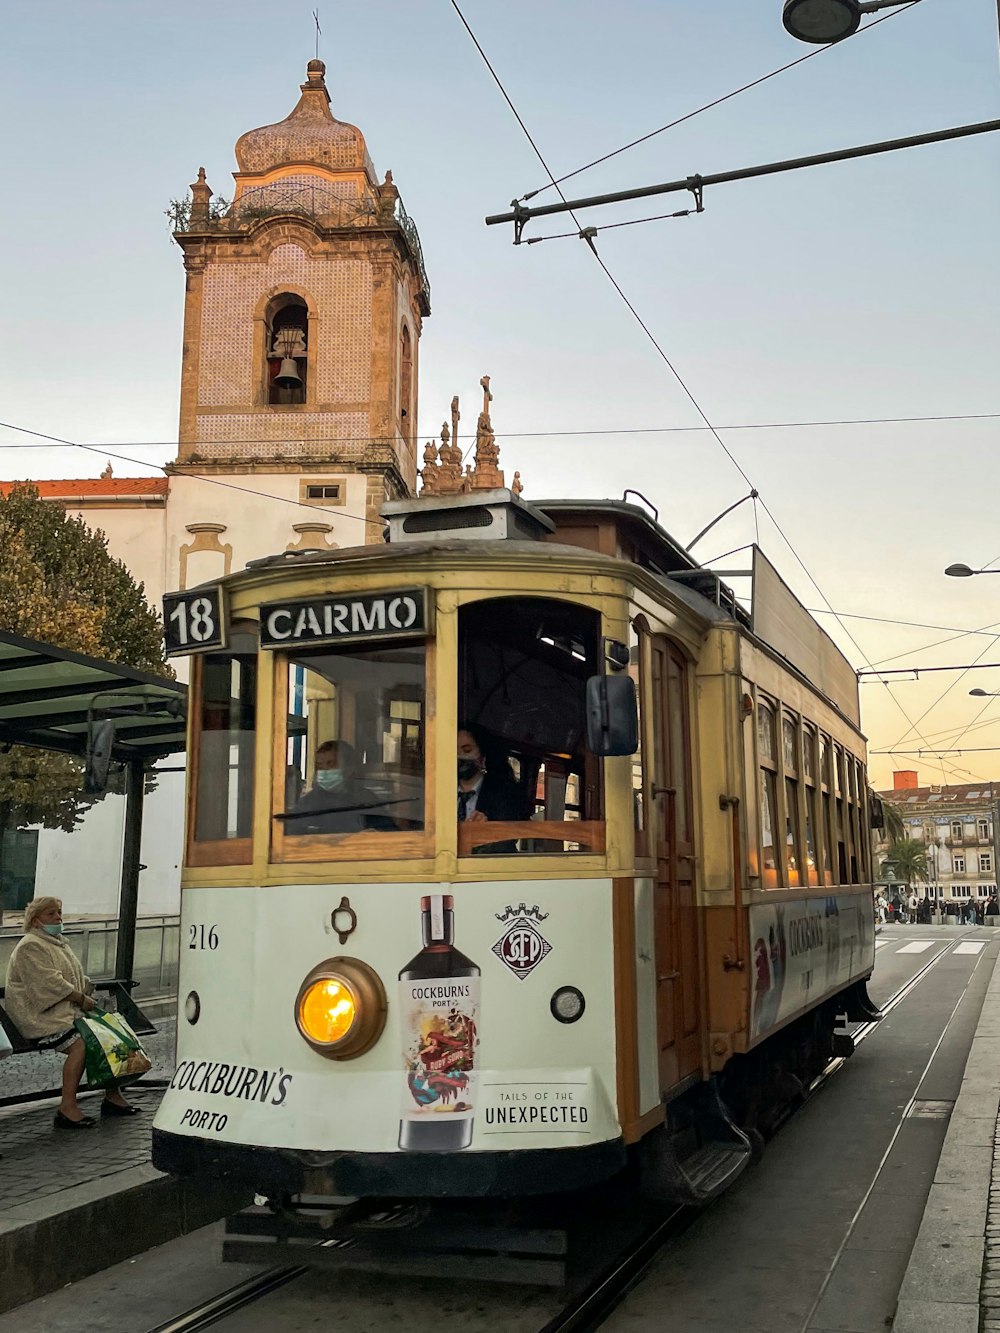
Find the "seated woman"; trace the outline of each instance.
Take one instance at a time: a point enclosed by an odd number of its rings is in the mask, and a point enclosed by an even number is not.
[[[73,1026],[80,1014],[98,1008],[92,997],[94,987],[62,936],[62,901],[45,895],[30,902],[25,911],[23,938],[15,946],[8,965],[4,1005],[12,1021],[26,1038],[35,1041],[37,1050],[53,1050],[66,1057],[62,1078],[62,1097],[54,1120],[57,1128],[74,1130],[92,1128],[96,1121],[86,1116],[76,1100],[85,1065],[85,1044]],[[106,1089],[101,1116],[129,1116],[137,1113],[125,1100],[116,1086]]]

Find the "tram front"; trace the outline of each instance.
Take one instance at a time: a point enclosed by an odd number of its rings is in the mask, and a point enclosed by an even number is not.
[[[628,583],[618,562],[583,550],[539,541],[438,539],[265,561],[223,582],[167,599],[170,645],[193,653],[187,834],[183,883],[177,1067],[154,1124],[153,1161],[162,1170],[225,1176],[264,1193],[425,1196],[541,1193],[582,1186],[620,1171],[641,1107],[622,1105],[629,1041],[619,1039],[635,1000],[615,992],[626,941],[614,923],[632,899],[634,809],[627,734],[635,723],[628,673]]]

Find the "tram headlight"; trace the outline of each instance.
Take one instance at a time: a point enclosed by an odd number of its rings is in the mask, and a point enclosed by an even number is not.
[[[363,1054],[375,1044],[385,1027],[387,1004],[385,991],[378,974],[367,964],[348,956],[328,960],[314,968],[303,981],[295,1001],[295,1020],[300,1033],[313,1049],[331,1059],[349,1059]]]

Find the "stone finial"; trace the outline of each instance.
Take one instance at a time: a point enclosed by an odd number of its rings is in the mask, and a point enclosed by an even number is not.
[[[523,485],[519,471],[515,471],[511,485],[511,492],[515,497],[519,497],[523,492]]]
[[[490,375],[484,375],[480,382],[484,394],[482,411],[478,416],[475,451],[475,465],[470,476],[468,489],[475,490],[503,488],[505,484],[503,472],[499,470],[499,448],[496,444],[491,420],[490,407],[493,397],[490,387]]]
[[[424,467],[420,470],[421,484],[421,495],[440,495],[440,469],[437,459],[437,450],[433,442],[428,442],[423,453]]]
[[[209,220],[209,204],[214,192],[207,185],[205,167],[199,167],[197,180],[190,187],[192,195],[191,222],[192,226],[199,223],[207,224]]]
[[[396,203],[399,199],[399,192],[394,184],[391,170],[386,170],[384,182],[377,187],[378,209],[379,217],[390,217],[394,214]]]
[[[109,460],[105,468],[100,475],[100,479],[111,479],[113,476],[113,470],[111,461]]]

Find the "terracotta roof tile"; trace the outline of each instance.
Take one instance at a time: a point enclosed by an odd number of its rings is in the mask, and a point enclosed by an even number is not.
[[[112,498],[130,496],[166,496],[170,480],[166,477],[138,478],[119,478],[92,478],[57,480],[41,480],[32,482],[42,498],[65,500],[76,498]],[[7,495],[18,482],[4,481],[0,485],[0,494]]]

